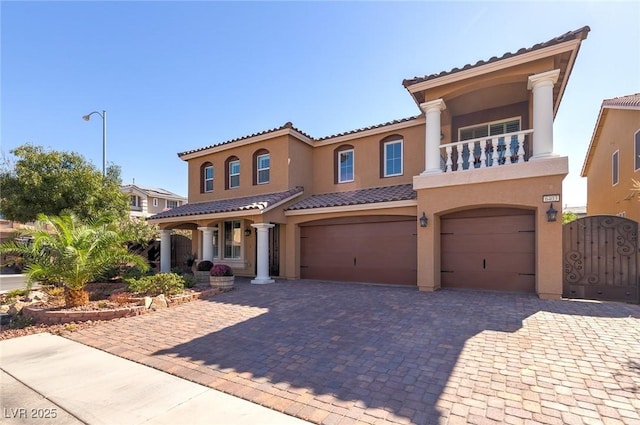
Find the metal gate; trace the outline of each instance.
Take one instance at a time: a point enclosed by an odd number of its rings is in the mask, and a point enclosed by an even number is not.
[[[569,298],[577,298],[640,303],[640,287],[638,240],[638,222],[615,216],[591,216],[578,219],[563,226],[563,296]]]

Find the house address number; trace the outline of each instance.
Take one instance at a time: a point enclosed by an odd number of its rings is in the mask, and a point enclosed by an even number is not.
[[[542,201],[543,203],[554,202],[559,202],[560,200],[560,194],[546,194],[548,195],[543,195]]]

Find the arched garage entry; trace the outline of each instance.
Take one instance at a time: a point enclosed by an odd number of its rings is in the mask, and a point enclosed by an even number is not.
[[[482,208],[452,213],[441,217],[441,287],[515,291],[522,292],[535,292],[535,220],[534,211],[514,208]]]
[[[416,285],[417,273],[417,245],[416,238],[417,222],[415,216],[358,216],[319,220],[300,225],[301,277],[309,279],[411,285]]]

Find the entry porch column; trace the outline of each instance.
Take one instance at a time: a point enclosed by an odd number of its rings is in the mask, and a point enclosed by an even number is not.
[[[159,230],[160,236],[160,272],[167,273],[171,271],[171,230]]]
[[[259,223],[250,225],[256,229],[257,235],[257,275],[255,279],[251,280],[251,284],[266,284],[275,282],[269,275],[269,229],[274,227],[276,225],[269,223]]]
[[[213,261],[213,234],[214,228],[204,227],[198,227],[197,229],[202,232],[202,261]]]

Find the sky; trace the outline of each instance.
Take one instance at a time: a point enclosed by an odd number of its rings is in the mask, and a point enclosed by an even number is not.
[[[554,124],[554,151],[569,158],[570,171],[563,185],[564,205],[586,206],[586,181],[579,176],[603,99],[640,93],[640,2],[555,1],[521,2],[248,2],[92,1],[44,2],[0,0],[0,125],[0,152],[9,159],[11,150],[25,143],[79,153],[102,170],[102,120],[95,114],[88,123],[81,117],[93,111],[107,110],[107,162],[121,166],[123,182],[161,188],[187,196],[187,165],[176,154],[280,126],[289,121],[312,137],[321,137],[421,114],[419,109],[402,85],[402,79],[447,71],[542,42],[587,25],[592,28],[579,53]]]

